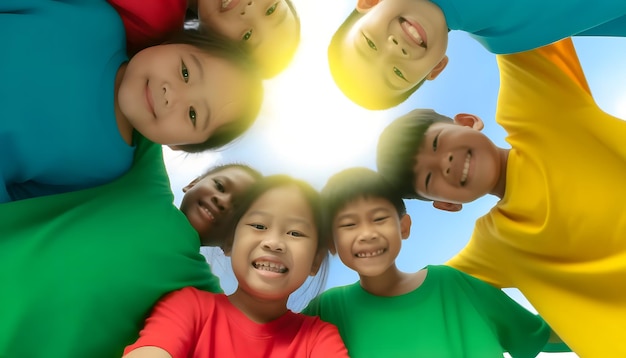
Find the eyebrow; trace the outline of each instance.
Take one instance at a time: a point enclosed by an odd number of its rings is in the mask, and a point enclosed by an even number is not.
[[[203,81],[205,76],[204,71],[202,64],[198,58],[194,53],[190,53],[190,55],[195,65],[198,69],[200,73],[200,80]],[[205,111],[204,111],[206,114],[204,120],[204,124],[202,128],[202,131],[206,130],[209,124],[211,116],[211,113],[210,108],[208,104],[205,99],[204,103],[205,105]]]
[[[302,218],[294,217],[288,217],[286,222],[293,223],[297,223],[301,224],[305,226],[309,229],[313,229],[314,227],[315,226],[311,225],[310,221]],[[247,213],[246,216],[248,216],[257,215],[269,218],[272,218],[276,215],[272,215],[272,214],[262,210],[257,210]]]

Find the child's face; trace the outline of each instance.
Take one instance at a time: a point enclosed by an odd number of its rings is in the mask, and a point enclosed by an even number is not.
[[[117,97],[119,110],[135,129],[154,142],[167,145],[195,144],[204,142],[223,126],[232,122],[242,115],[242,109],[250,103],[250,83],[245,73],[224,59],[213,57],[189,45],[170,44],[151,47],[140,52],[131,59],[125,70]]]
[[[468,126],[449,123],[434,123],[426,131],[422,142],[415,157],[414,174],[414,188],[419,195],[432,200],[454,203],[468,203],[491,192],[497,183],[502,170],[498,150],[491,140],[479,131]]]
[[[233,270],[242,290],[255,297],[263,299],[285,299],[305,282],[307,277],[312,273],[318,241],[318,232],[311,209],[297,186],[285,186],[270,189],[258,198],[237,223],[232,248],[230,253]]]
[[[401,249],[401,242],[404,237],[402,232],[401,221],[395,208],[387,199],[375,197],[362,197],[348,203],[335,215],[332,225],[332,230],[337,252],[340,258],[345,265],[363,276],[373,277],[382,275],[388,270],[395,267],[395,260]]]
[[[211,173],[204,177],[193,181],[183,189],[185,193],[181,203],[180,208],[196,231],[199,233],[202,245],[219,246],[222,242],[215,242],[215,239],[223,239],[223,235],[215,235],[216,227],[224,227],[228,222],[232,214],[233,204],[234,199],[239,197],[256,181],[249,173],[238,167],[228,167],[219,171]]]
[[[299,37],[299,28],[296,15],[284,0],[199,0],[198,5],[199,18],[205,26],[235,41],[242,41],[249,50],[254,60],[261,65],[262,69],[272,65],[273,60],[292,53],[297,46]]]
[[[401,96],[426,78],[444,58],[447,46],[448,32],[446,24],[440,9],[430,1],[420,0],[384,0],[370,8],[363,15],[346,34],[341,52],[341,67],[346,77],[352,81],[354,86],[361,90],[372,91],[372,96],[395,98]]]

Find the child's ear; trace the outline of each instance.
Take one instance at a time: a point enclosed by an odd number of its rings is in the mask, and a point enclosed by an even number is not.
[[[444,70],[448,63],[448,58],[445,54],[441,61],[437,64],[425,78],[427,80],[433,80]]]
[[[183,150],[180,146],[174,145],[168,145],[169,148],[174,151],[181,151]]]
[[[313,264],[311,268],[310,276],[315,276],[319,270],[324,260],[328,254],[327,250],[321,249],[323,250],[318,250],[314,259]]]
[[[402,239],[407,239],[410,235],[410,231],[412,223],[410,215],[406,214],[404,214],[400,220],[400,227],[401,231]]]
[[[383,0],[357,0],[356,9],[359,13],[364,13],[368,11],[376,5]]]
[[[202,178],[198,177],[189,183],[189,184],[182,188],[183,193],[185,193],[198,183],[201,179]]]
[[[481,131],[484,127],[484,122],[478,117],[474,115],[470,114],[462,113],[460,113],[454,116],[454,122],[458,124],[463,126],[467,126],[479,131]]]
[[[461,210],[462,208],[462,204],[451,203],[438,201],[433,201],[433,206],[438,209],[441,210],[453,212],[457,212]]]

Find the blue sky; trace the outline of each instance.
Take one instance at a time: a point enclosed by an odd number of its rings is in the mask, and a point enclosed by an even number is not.
[[[250,164],[265,174],[285,173],[304,179],[320,189],[329,176],[345,167],[360,166],[375,168],[375,148],[379,133],[393,118],[414,108],[432,108],[439,112],[450,116],[463,112],[478,115],[485,123],[484,132],[498,145],[506,147],[505,132],[494,122],[494,117],[499,81],[495,57],[464,33],[456,31],[451,32],[448,46],[449,65],[435,81],[427,82],[418,92],[402,105],[387,111],[366,111],[349,102],[334,85],[330,77],[326,60],[326,47],[332,34],[354,6],[353,1],[321,0],[293,0],[302,20],[302,42],[293,64],[279,76],[266,83],[266,97],[262,112],[255,125],[240,141],[223,151],[196,155],[184,155],[164,149],[177,205],[182,197],[181,188],[211,165],[218,163],[239,162]],[[407,201],[407,207],[413,221],[412,234],[405,242],[398,260],[399,267],[408,272],[416,271],[428,264],[441,264],[462,248],[471,234],[475,220],[496,203],[495,197],[485,197],[465,206],[461,213],[448,213],[433,209],[428,202]],[[626,119],[626,38],[575,38],[574,42],[596,101],[607,112]],[[359,276],[344,267],[336,257],[331,263],[328,286],[349,284],[357,280]],[[533,309],[516,290],[506,290],[510,295],[528,308]],[[544,354],[541,356],[570,357],[574,354]]]

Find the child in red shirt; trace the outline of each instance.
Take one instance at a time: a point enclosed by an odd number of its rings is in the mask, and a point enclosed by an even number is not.
[[[261,180],[251,188],[235,216],[232,241],[223,246],[224,253],[231,258],[232,267],[239,284],[234,293],[229,296],[202,291],[189,287],[171,293],[157,303],[137,341],[126,348],[124,357],[315,357],[348,357],[347,351],[335,326],[319,319],[292,312],[286,307],[289,296],[301,286],[309,275],[315,275],[328,256],[328,244],[322,231],[319,195],[309,184],[284,175],[274,175]]]

